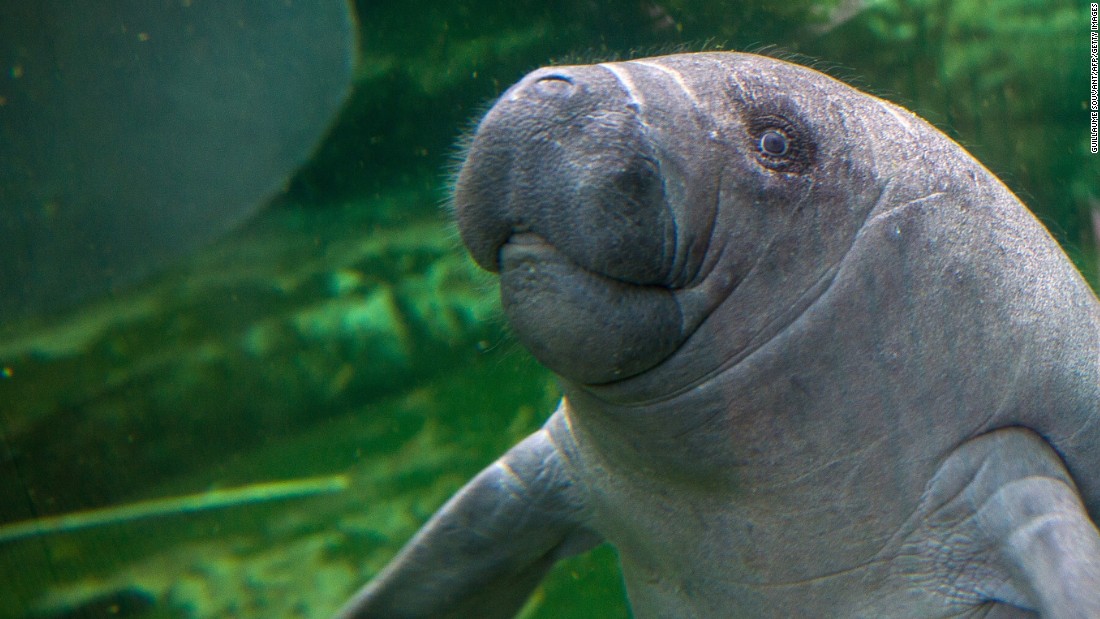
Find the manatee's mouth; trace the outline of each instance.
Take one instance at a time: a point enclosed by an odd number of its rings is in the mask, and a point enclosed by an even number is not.
[[[689,296],[680,294],[701,261],[702,249],[688,242],[674,205],[683,201],[683,186],[669,179],[669,163],[640,116],[638,103],[612,72],[596,67],[561,67],[536,71],[506,92],[481,122],[456,182],[455,209],[463,241],[479,265],[500,275],[502,305],[515,334],[539,361],[564,378],[591,386],[627,379],[655,367],[677,350],[699,323],[701,312],[690,310],[687,320],[681,308]]]
[[[675,294],[670,288],[657,285],[638,285],[622,281],[584,269],[540,236],[529,231],[510,235],[499,251],[501,297],[504,311],[518,339],[542,363],[564,377],[589,385],[609,383],[636,375],[657,365],[676,350],[687,336],[685,322]]]

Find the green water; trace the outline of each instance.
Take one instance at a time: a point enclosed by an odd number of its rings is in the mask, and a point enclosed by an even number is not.
[[[1100,207],[1100,159],[1088,152],[1087,2],[966,1],[765,2],[520,2],[357,3],[361,52],[353,93],[314,156],[272,203],[247,225],[143,283],[115,290],[68,311],[0,324],[0,523],[286,479],[341,475],[349,484],[343,492],[152,518],[0,543],[0,617],[325,617],[374,574],[456,488],[546,419],[559,397],[551,375],[537,366],[506,332],[492,279],[466,259],[442,204],[459,137],[493,97],[529,70],[554,60],[585,61],[703,47],[748,50],[775,47],[821,61],[823,70],[922,114],[967,147],[1035,211],[1094,283],[1097,258],[1090,211]],[[628,615],[613,550],[605,548],[558,565],[525,608],[525,617],[612,617]]]

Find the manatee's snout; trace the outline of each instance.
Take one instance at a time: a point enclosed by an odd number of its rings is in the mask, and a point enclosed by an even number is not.
[[[455,186],[455,206],[461,235],[475,260],[484,268],[501,273],[502,305],[518,338],[543,363],[561,375],[588,384],[605,383],[637,374],[659,363],[683,342],[685,328],[673,290],[676,223],[667,202],[660,161],[646,132],[639,103],[616,73],[599,66],[559,67],[536,70],[504,93],[478,126]]]
[[[535,232],[586,270],[636,284],[660,284],[668,281],[675,225],[664,200],[661,172],[639,116],[638,106],[615,75],[599,66],[540,68],[506,91],[480,123],[457,182],[455,200],[460,231],[475,260],[487,270],[500,269],[500,249],[515,232]]]

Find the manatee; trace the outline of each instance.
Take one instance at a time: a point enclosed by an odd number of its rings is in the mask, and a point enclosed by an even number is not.
[[[1000,181],[953,141],[910,112],[807,68],[772,58],[738,53],[697,53],[592,65],[539,68],[506,91],[480,122],[456,181],[454,200],[462,240],[480,266],[499,274],[503,310],[519,341],[559,377],[564,398],[547,423],[474,478],[435,514],[399,555],[340,611],[342,617],[504,617],[513,615],[555,561],[605,542],[615,545],[635,617],[1100,618],[1100,345],[1100,307],[1095,296],[1045,229]]]
[[[273,0],[68,2],[64,0],[0,0],[0,326],[4,337],[19,336],[19,320],[67,310],[121,290],[178,261],[247,220],[287,184],[293,172],[307,160],[331,124],[352,87],[357,34],[352,8],[346,0],[303,2]]]

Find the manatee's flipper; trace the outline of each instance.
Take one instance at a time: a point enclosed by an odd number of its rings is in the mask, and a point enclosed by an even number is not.
[[[595,546],[601,540],[581,525],[583,507],[561,454],[545,428],[526,438],[467,484],[436,513],[382,573],[360,591],[339,613],[338,619],[437,617],[513,617],[551,566],[560,559]]]
[[[1003,610],[1011,616],[1010,607],[1037,612],[1043,619],[1100,619],[1100,534],[1088,514],[1071,477],[1056,452],[1037,434],[1022,428],[1008,428],[992,432],[960,446],[938,471],[930,490],[924,497],[926,506],[933,506],[922,548],[936,573],[937,587],[952,599],[969,598],[1006,606]]]

